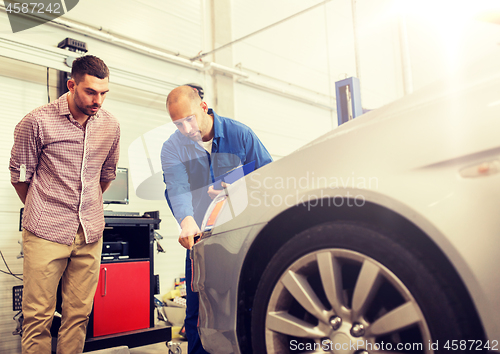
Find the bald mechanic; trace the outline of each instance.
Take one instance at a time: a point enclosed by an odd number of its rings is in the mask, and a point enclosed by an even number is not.
[[[164,144],[161,153],[162,165],[166,187],[165,196],[172,211],[182,230],[179,239],[180,244],[187,249],[186,264],[187,303],[185,326],[188,343],[188,353],[206,353],[201,344],[197,330],[199,301],[198,294],[191,291],[191,269],[190,250],[194,243],[194,236],[199,234],[202,221],[207,208],[220,191],[215,189],[211,185],[217,177],[239,166],[255,161],[255,170],[271,162],[272,158],[264,146],[252,130],[242,123],[218,115],[202,100],[203,96],[201,87],[184,85],[176,88],[168,95],[166,105],[171,118],[177,129]]]

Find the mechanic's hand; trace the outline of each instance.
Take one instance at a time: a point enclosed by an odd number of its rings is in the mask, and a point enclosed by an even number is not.
[[[209,188],[207,192],[212,200],[219,194],[225,189],[217,190],[212,187],[214,186],[209,186]],[[221,182],[221,184],[223,188],[226,188],[231,185],[230,184],[223,182]]]
[[[187,216],[182,220],[180,225],[182,230],[179,239],[179,243],[185,248],[190,250],[194,244],[194,236],[201,234],[201,230],[199,228],[197,224],[192,216]]]
[[[207,192],[211,199],[213,200],[219,193],[223,191],[223,189],[219,190],[214,189],[213,186],[209,186],[208,190]]]

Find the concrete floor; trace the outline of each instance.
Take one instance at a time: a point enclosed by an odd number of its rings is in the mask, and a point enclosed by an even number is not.
[[[122,346],[104,349],[88,352],[88,354],[161,354],[170,354],[165,342],[161,342],[145,346],[132,348],[126,346]],[[179,341],[180,345],[181,352],[178,351],[171,354],[188,354],[187,353],[187,341]]]
[[[169,354],[169,351],[167,347],[165,342],[161,342],[159,343],[153,344],[141,347],[131,348],[129,350],[130,354],[161,354],[159,353]],[[185,341],[181,343],[182,354],[187,354],[187,342]]]

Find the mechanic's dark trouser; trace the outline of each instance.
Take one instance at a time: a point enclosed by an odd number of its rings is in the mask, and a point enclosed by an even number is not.
[[[199,302],[198,293],[192,291],[191,287],[192,275],[192,267],[190,257],[190,251],[187,249],[186,264],[186,279],[187,301],[187,305],[185,321],[185,327],[188,344],[188,354],[208,354],[202,346],[198,331],[198,320]]]

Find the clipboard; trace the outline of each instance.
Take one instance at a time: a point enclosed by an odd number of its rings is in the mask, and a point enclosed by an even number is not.
[[[224,182],[228,184],[231,184],[248,174],[254,171],[256,162],[255,160],[251,162],[244,165],[241,165],[227,172],[220,176],[215,178],[215,182],[213,184],[213,188],[216,190],[222,190],[223,188],[220,182]]]

